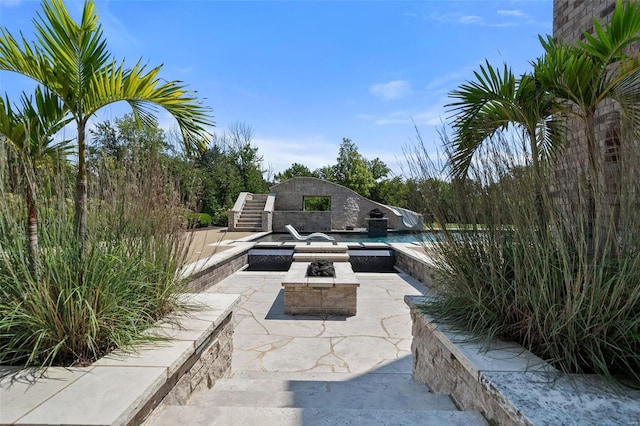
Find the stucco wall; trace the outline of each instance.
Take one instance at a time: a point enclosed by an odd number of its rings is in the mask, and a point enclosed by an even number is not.
[[[343,230],[350,226],[357,228],[366,228],[366,221],[369,211],[377,208],[385,213],[389,220],[389,228],[397,229],[399,221],[397,216],[386,206],[363,197],[348,188],[316,178],[304,177],[292,179],[271,187],[271,192],[276,194],[273,230],[277,232],[285,230],[281,212],[303,212],[303,197],[308,196],[316,196],[331,197],[331,230]],[[319,230],[326,231],[330,229],[308,229],[302,228],[302,230],[309,231]],[[297,228],[303,224],[299,222],[297,226],[291,223]],[[290,215],[294,220],[298,216]]]

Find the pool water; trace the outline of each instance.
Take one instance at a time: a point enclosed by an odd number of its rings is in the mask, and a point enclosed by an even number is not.
[[[392,243],[404,243],[427,242],[435,241],[438,234],[437,232],[409,233],[390,233],[385,237],[368,238],[367,233],[351,232],[326,233],[340,242],[369,242]],[[262,242],[281,242],[294,241],[288,233],[272,233],[260,238],[255,241]]]

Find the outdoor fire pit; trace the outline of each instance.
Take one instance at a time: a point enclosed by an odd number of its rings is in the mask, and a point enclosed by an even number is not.
[[[349,316],[356,315],[357,301],[357,289],[360,285],[349,262],[331,262],[322,260],[311,262],[293,262],[282,283],[285,291],[284,298],[284,306],[285,314],[296,315],[328,315]]]
[[[329,261],[315,261],[310,263],[307,269],[307,276],[312,277],[335,277],[335,269],[333,265],[333,262]]]

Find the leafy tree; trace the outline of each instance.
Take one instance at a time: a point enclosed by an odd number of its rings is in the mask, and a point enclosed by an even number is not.
[[[291,166],[282,172],[275,175],[274,178],[278,183],[297,177],[319,177],[319,175],[316,171],[312,171],[304,165],[297,163],[293,163]]]
[[[38,169],[43,163],[63,161],[70,150],[69,140],[54,142],[53,136],[68,123],[70,119],[65,119],[66,112],[61,102],[49,91],[37,87],[33,98],[23,94],[20,107],[14,110],[7,97],[4,101],[0,98],[0,134],[9,145],[14,148],[21,163],[19,167],[23,172],[26,181],[25,196],[27,215],[27,227],[26,231],[28,248],[30,256],[30,266],[32,273],[36,272],[38,261],[38,233],[37,196]]]
[[[95,129],[90,129],[91,140],[87,147],[89,162],[95,162],[98,157],[105,157],[116,164],[132,158],[135,155],[154,155],[168,151],[169,146],[164,130],[160,128],[155,120],[139,125],[132,114],[126,114],[121,118],[116,118],[113,124],[109,121],[100,122],[96,124]]]
[[[378,158],[374,158],[376,159],[367,162],[372,175],[375,181],[379,181],[387,177],[391,172],[390,168],[381,160]]]
[[[333,166],[333,182],[337,183],[351,189],[365,197],[369,197],[371,189],[375,186],[374,176],[367,160],[359,153],[356,145],[349,138],[344,138],[340,147],[336,165]]]
[[[254,134],[253,129],[245,123],[237,122],[230,126],[229,131],[223,134],[216,143],[224,147],[226,153],[233,162],[242,183],[242,190],[255,193],[262,193],[264,189],[264,183],[262,167],[263,157],[258,154],[258,147],[252,145],[252,141]]]
[[[408,199],[408,193],[407,186],[402,177],[396,176],[392,178],[380,180],[371,190],[370,198],[375,201],[388,205],[407,208]]]
[[[231,207],[240,193],[246,190],[239,172],[233,157],[226,152],[224,146],[214,145],[199,156],[196,162],[198,169],[202,171],[203,186],[202,203],[202,211],[215,215],[218,210],[223,209],[227,209]]]
[[[320,179],[326,180],[328,181],[335,182],[335,179],[334,174],[335,170],[334,166],[324,166],[313,171],[314,174]]]
[[[93,1],[85,0],[80,23],[75,22],[69,14],[62,0],[42,1],[42,13],[34,22],[38,41],[31,44],[23,37],[20,44],[6,29],[2,29],[0,39],[0,70],[12,71],[31,78],[55,94],[63,104],[76,125],[77,131],[78,164],[76,182],[75,213],[76,231],[79,241],[84,242],[86,236],[87,200],[86,129],[88,120],[103,107],[116,101],[127,101],[131,107],[136,120],[147,123],[153,119],[154,106],[162,107],[176,119],[183,136],[185,150],[189,153],[203,149],[208,139],[208,134],[205,127],[213,124],[209,117],[208,112],[180,82],[159,79],[160,65],[150,70],[140,61],[132,68],[125,67],[124,62],[111,61]]]

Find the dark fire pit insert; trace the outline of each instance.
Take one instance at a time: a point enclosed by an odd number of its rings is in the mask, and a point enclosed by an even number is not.
[[[307,269],[307,276],[312,277],[335,277],[335,269],[333,265],[333,262],[329,261],[315,261],[311,262]]]

